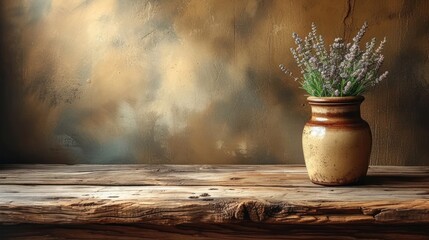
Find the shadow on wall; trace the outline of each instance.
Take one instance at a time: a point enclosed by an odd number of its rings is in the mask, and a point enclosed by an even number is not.
[[[57,1],[45,0],[19,1],[7,0],[2,7],[2,82],[3,87],[2,102],[2,162],[124,163],[303,163],[301,148],[301,131],[308,115],[303,93],[294,81],[285,81],[277,67],[279,63],[293,64],[288,49],[292,45],[291,32],[306,33],[312,21],[317,22],[329,43],[335,36],[344,34],[343,22],[350,7],[347,1],[337,0],[331,3],[307,1],[128,1],[115,0]],[[351,14],[364,15],[375,30],[378,26],[373,13],[355,11]],[[427,119],[426,115],[415,120],[416,128],[428,129],[418,119]],[[418,28],[422,38],[428,35],[426,30]],[[395,18],[386,21],[392,30]],[[349,26],[354,32],[361,22]],[[356,1],[355,5],[378,3]],[[415,115],[424,107],[416,106]],[[428,79],[426,71],[422,79]],[[395,47],[386,51],[395,52]],[[425,93],[420,89],[420,97]]]

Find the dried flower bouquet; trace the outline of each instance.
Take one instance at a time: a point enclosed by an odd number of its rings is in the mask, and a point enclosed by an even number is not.
[[[376,39],[374,38],[369,42],[367,42],[364,50],[360,49],[359,44],[369,25],[365,22],[351,43],[345,44],[343,38],[336,38],[331,46],[329,46],[329,53],[325,47],[324,41],[322,36],[317,34],[317,27],[313,22],[312,29],[304,39],[300,38],[296,32],[292,35],[298,47],[289,49],[302,72],[301,86],[305,91],[312,96],[321,97],[331,97],[354,96],[360,95],[370,87],[374,86],[387,77],[388,71],[380,75],[378,73],[385,57],[380,53],[386,42],[386,37],[382,40],[376,49]],[[279,66],[283,72],[296,80],[298,80],[282,63]]]

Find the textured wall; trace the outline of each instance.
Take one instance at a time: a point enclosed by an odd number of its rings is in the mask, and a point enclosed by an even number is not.
[[[301,145],[301,130],[310,113],[303,93],[295,82],[285,79],[277,67],[280,62],[293,67],[292,58],[288,50],[293,44],[291,33],[295,31],[303,35],[309,31],[311,22],[316,22],[329,43],[337,35],[350,39],[366,19],[370,26],[366,40],[373,36],[387,38],[385,69],[392,72],[387,80],[367,94],[362,111],[373,130],[374,148],[371,160],[373,164],[429,164],[429,1],[313,0],[273,1],[238,0],[150,1],[112,0],[8,0],[1,3],[1,157],[3,162],[138,163],[303,163]]]

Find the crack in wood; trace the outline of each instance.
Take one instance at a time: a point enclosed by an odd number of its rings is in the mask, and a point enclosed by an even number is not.
[[[345,34],[350,31],[352,23],[352,18],[355,2],[354,0],[347,0],[346,4],[347,6],[344,18],[343,19],[343,26],[344,24],[343,33],[343,39],[346,39],[346,37],[349,37]]]

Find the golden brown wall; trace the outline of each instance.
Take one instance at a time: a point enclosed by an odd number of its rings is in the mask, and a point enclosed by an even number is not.
[[[302,35],[309,31],[311,22],[316,22],[329,43],[336,36],[351,38],[366,19],[370,26],[366,40],[373,36],[387,38],[385,69],[390,71],[389,78],[366,95],[362,113],[373,128],[374,148],[371,159],[373,164],[429,164],[429,1],[393,0],[376,1],[370,0],[297,0],[285,1],[227,0],[159,1],[104,0],[2,0],[1,13],[1,157],[3,162],[170,163],[303,163],[301,147],[301,130],[310,113],[303,91],[299,89],[297,83],[284,78],[277,66],[281,63],[294,66],[288,49],[293,46],[291,34],[294,30]]]

